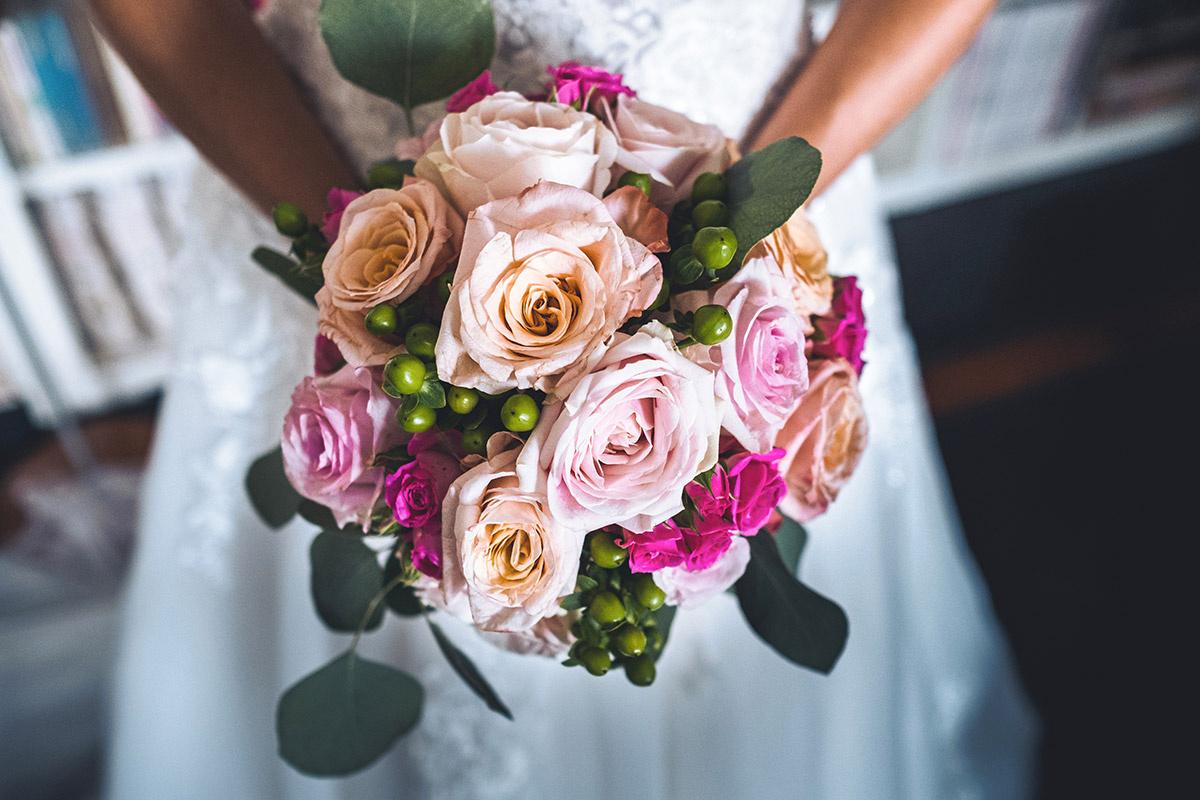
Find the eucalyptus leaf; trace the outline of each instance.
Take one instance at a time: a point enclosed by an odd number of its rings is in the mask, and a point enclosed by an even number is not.
[[[744,615],[753,630],[769,645],[784,657],[799,665],[825,674],[832,670],[844,649],[848,634],[848,621],[844,611],[836,604],[801,583],[783,561],[774,537],[761,534],[747,538],[751,549],[751,558],[745,572],[736,585],[736,593]]]
[[[250,253],[253,260],[315,306],[315,296],[323,285],[323,280],[317,271],[305,268],[288,256],[270,248],[259,246]]]
[[[801,525],[784,516],[783,522],[774,535],[779,552],[782,560],[792,574],[796,574],[801,556],[807,541],[807,532]],[[758,535],[770,535],[763,532]]]
[[[818,150],[799,137],[787,137],[746,156],[731,166],[725,173],[727,185],[726,203],[730,213],[729,227],[733,229],[737,237],[739,249],[732,262],[736,265],[741,264],[750,248],[785,223],[808,197],[814,186],[821,169],[821,156]]]
[[[433,620],[426,618],[440,650],[452,668],[474,693],[483,700],[489,709],[511,721],[513,717],[511,712],[470,659],[450,640]]]
[[[390,589],[385,598],[386,605],[395,613],[401,616],[410,617],[418,616],[424,612],[424,606],[415,593],[413,587],[405,584],[400,584]],[[402,573],[403,566],[399,559],[393,554],[387,559],[384,569],[384,585],[389,584]]]
[[[338,531],[342,529],[336,521],[331,510],[324,506],[308,499],[301,499],[298,508],[299,517],[316,526],[323,531]]]
[[[318,615],[327,627],[338,632],[354,632],[360,629],[368,607],[383,587],[383,571],[378,562],[376,554],[357,536],[334,532],[324,531],[315,538],[310,548],[311,576],[311,590]],[[371,631],[382,622],[383,608],[379,603],[362,629]]]
[[[585,603],[584,594],[577,592],[567,595],[561,599],[559,604],[561,608],[568,611],[575,610],[583,607]]]
[[[373,93],[389,99],[410,110],[422,104],[445,98],[478,76],[491,63],[495,45],[495,29],[491,4],[486,0],[322,0],[320,12],[320,27],[334,64],[344,78]]]
[[[302,773],[317,776],[341,776],[357,771],[371,764],[419,721],[423,702],[423,689],[413,677],[390,667],[358,657],[353,651],[348,651],[288,689],[280,699],[276,716],[276,728],[280,754],[286,762]]]
[[[270,527],[278,529],[291,520],[297,511],[302,499],[289,482],[283,468],[281,448],[277,447],[253,461],[247,472],[245,484],[252,506],[261,519]]]

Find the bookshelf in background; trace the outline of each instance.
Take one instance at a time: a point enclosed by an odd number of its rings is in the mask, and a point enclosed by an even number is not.
[[[165,373],[168,320],[163,316],[172,254],[180,235],[182,193],[195,158],[192,149],[172,131],[127,68],[98,35],[77,3],[29,2],[0,7],[0,370],[36,419],[52,425],[61,414],[96,412],[157,390]]]

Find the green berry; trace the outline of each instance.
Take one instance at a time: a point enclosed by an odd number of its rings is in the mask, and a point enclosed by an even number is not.
[[[451,410],[459,414],[467,414],[475,409],[479,401],[479,394],[475,389],[454,386],[449,389],[447,397],[447,402]]]
[[[482,426],[477,428],[465,430],[462,437],[463,446],[467,453],[479,455],[486,455],[487,442],[491,435],[492,431]]]
[[[292,238],[297,238],[304,234],[308,227],[308,221],[305,215],[297,205],[287,202],[280,202],[272,210],[272,217],[277,230],[283,235]]]
[[[426,359],[434,358],[436,343],[438,335],[438,329],[429,322],[421,322],[413,325],[406,331],[404,339],[406,348],[410,354]]]
[[[720,343],[730,335],[732,328],[732,319],[726,308],[720,305],[709,304],[695,310],[691,335],[699,343],[705,345],[714,345]]]
[[[655,582],[650,574],[643,574],[634,575],[633,584],[633,593],[638,603],[651,611],[656,610],[664,604],[666,597],[665,593]]]
[[[402,187],[406,176],[411,174],[405,162],[390,160],[376,163],[370,167],[367,177],[368,185],[371,189],[388,188],[398,189]]]
[[[722,226],[727,224],[729,220],[729,210],[722,200],[710,199],[699,203],[693,208],[692,215],[693,224],[698,230],[707,227]]]
[[[377,336],[385,336],[395,333],[398,319],[396,309],[392,306],[384,304],[374,308],[365,316],[365,327],[371,333]]]
[[[645,652],[647,645],[647,638],[645,633],[635,625],[625,624],[610,636],[610,644],[615,651],[622,656],[629,657],[641,656]]]
[[[634,186],[639,189],[649,198],[652,188],[652,180],[650,175],[644,173],[630,172],[626,172],[620,178],[618,182],[618,186]]]
[[[650,656],[642,655],[627,661],[624,665],[626,676],[634,685],[644,687],[652,684],[656,676],[656,669],[654,660]]]
[[[737,250],[738,242],[732,229],[725,227],[704,227],[698,231],[692,243],[693,251],[696,257],[705,268],[720,270],[730,264]]]
[[[501,421],[507,430],[517,433],[532,431],[538,422],[540,411],[536,402],[530,395],[521,393],[509,397],[501,407],[500,415]]]
[[[621,599],[611,591],[604,591],[597,594],[592,600],[588,610],[588,615],[603,627],[611,627],[623,621],[626,615],[626,609]]]
[[[609,534],[600,532],[594,535],[590,541],[590,551],[593,561],[599,566],[605,569],[615,569],[625,562],[627,558],[627,551],[618,545]]]
[[[602,676],[608,672],[612,664],[612,658],[607,652],[597,647],[586,647],[581,650],[576,657],[589,673],[596,676]]]
[[[436,278],[436,294],[440,302],[444,304],[449,301],[451,290],[455,276],[453,272],[446,272]]]
[[[408,354],[394,356],[387,364],[384,371],[385,383],[385,389],[389,387],[394,390],[394,394],[403,396],[418,393],[428,372],[425,365],[418,357]]]
[[[406,413],[401,413],[400,420],[402,429],[409,433],[421,433],[433,427],[437,420],[437,411],[423,404],[419,403]]]
[[[722,173],[706,172],[698,176],[693,185],[691,198],[693,203],[701,203],[707,200],[720,199],[725,196],[727,189],[726,179]]]

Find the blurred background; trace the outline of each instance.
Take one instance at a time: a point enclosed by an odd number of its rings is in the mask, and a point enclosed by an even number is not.
[[[1184,739],[1171,737],[1162,721],[1179,713],[1190,673],[1180,655],[1180,610],[1189,608],[1178,535],[1198,531],[1189,501],[1197,470],[1178,466],[1200,440],[1200,396],[1183,366],[1196,363],[1200,334],[1200,1],[1185,0],[1034,0],[1003,3],[974,45],[923,104],[877,150],[877,161],[904,282],[907,316],[919,348],[930,405],[964,527],[1042,724],[1040,797],[1110,796],[1167,785],[1184,769]],[[158,299],[172,285],[171,259],[187,221],[182,210],[195,153],[176,135],[74,3],[0,1],[0,797],[71,798],[92,795],[103,748],[104,695],[122,577],[131,549],[139,477],[152,438],[159,387],[169,362],[171,322]],[[49,760],[58,766],[51,776],[32,768]],[[818,27],[834,9],[819,5]]]

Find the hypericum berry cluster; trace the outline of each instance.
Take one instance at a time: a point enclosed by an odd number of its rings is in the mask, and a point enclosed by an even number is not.
[[[656,677],[655,663],[665,643],[665,633],[657,612],[664,607],[666,595],[649,574],[633,574],[627,565],[627,552],[608,531],[597,531],[590,534],[583,550],[575,592],[562,600],[564,609],[582,611],[571,629],[577,640],[571,648],[565,666],[582,666],[594,676],[604,675],[615,665],[621,667],[630,681],[639,686],[649,686]]]

